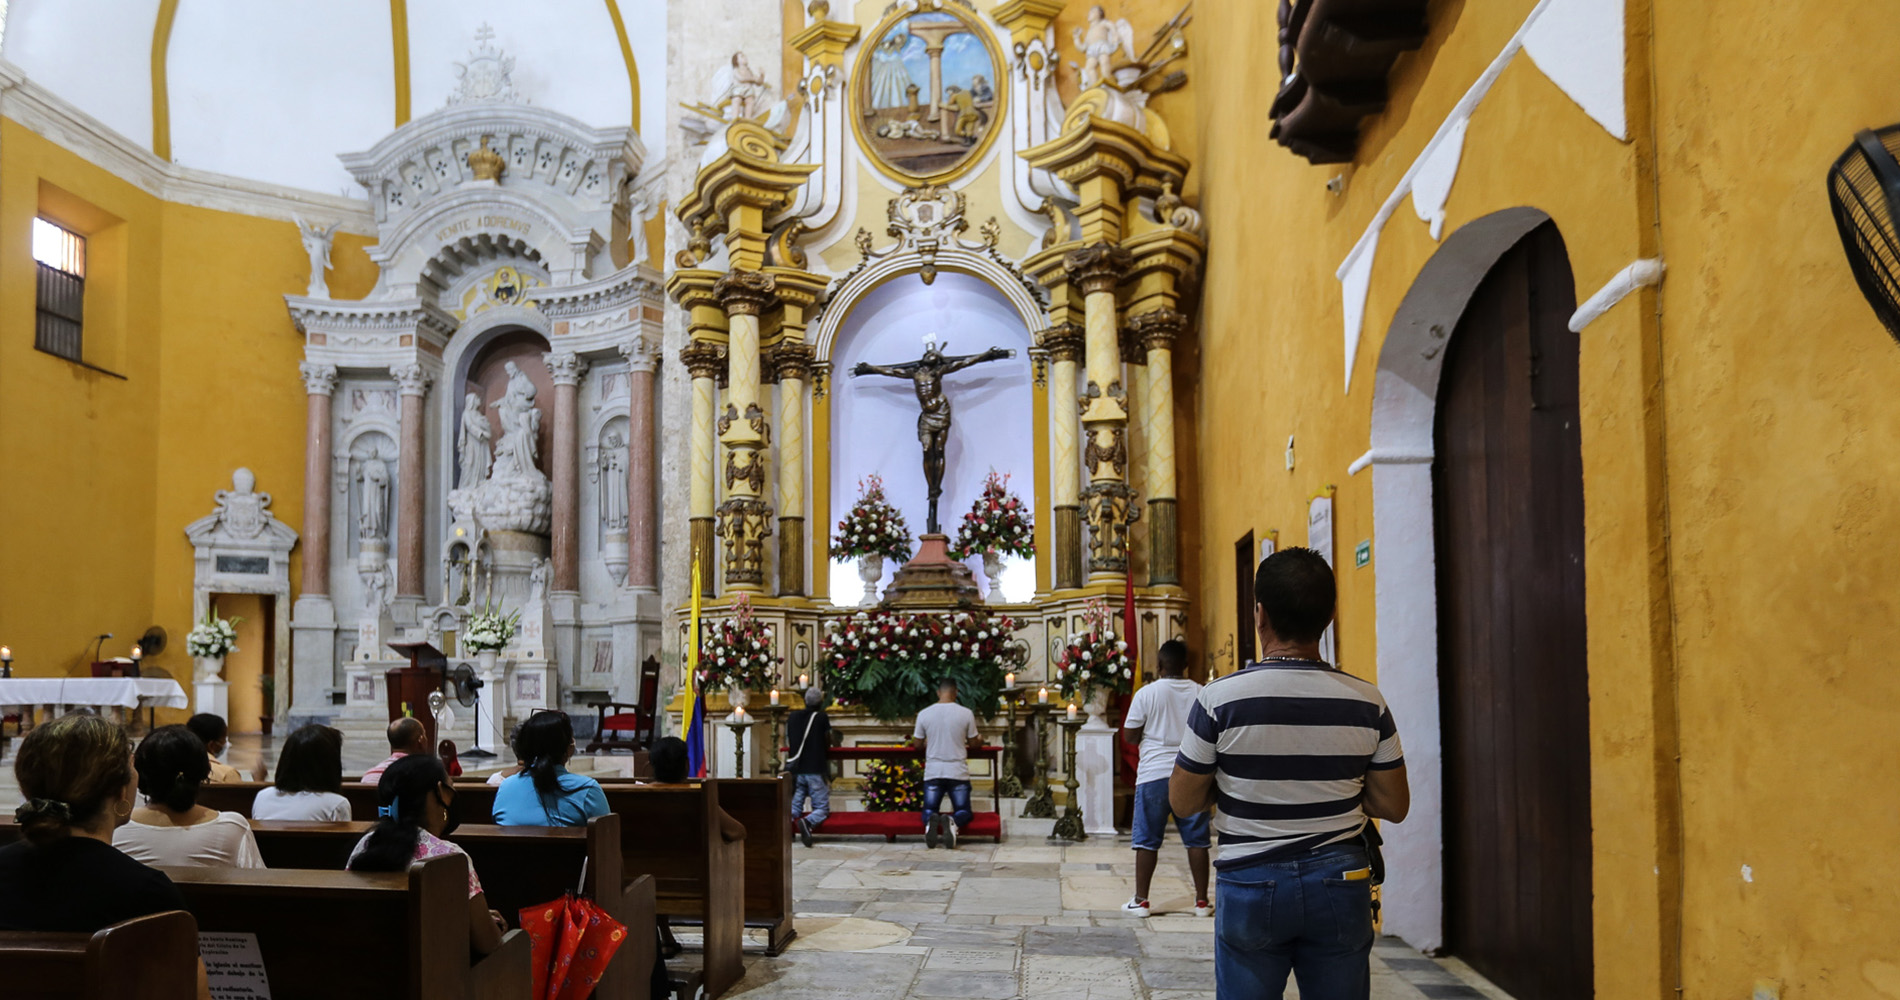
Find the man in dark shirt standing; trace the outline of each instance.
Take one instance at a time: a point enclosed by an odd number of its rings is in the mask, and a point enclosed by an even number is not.
[[[1254,622],[1262,653],[1257,663],[1207,684],[1192,708],[1170,784],[1171,809],[1178,816],[1196,815],[1217,804],[1216,996],[1220,1000],[1280,998],[1290,971],[1308,1000],[1369,1000],[1373,922],[1371,908],[1372,867],[1362,833],[1372,817],[1401,822],[1409,811],[1409,793],[1396,726],[1377,687],[1320,660],[1319,640],[1334,614],[1335,586],[1331,567],[1311,549],[1289,548],[1264,559],[1256,573]]]
[[[828,718],[823,709],[824,693],[814,685],[804,692],[805,708],[792,713],[788,720],[787,739],[791,754],[786,769],[794,778],[792,805],[793,821],[804,847],[811,848],[813,831],[828,818],[830,773],[828,751],[832,736]],[[808,800],[810,808],[809,814],[804,811]]]

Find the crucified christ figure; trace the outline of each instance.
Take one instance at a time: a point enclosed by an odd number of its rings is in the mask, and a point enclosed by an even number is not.
[[[912,380],[921,409],[918,424],[918,436],[924,451],[924,469],[928,487],[929,510],[926,531],[931,534],[942,533],[937,513],[945,467],[945,448],[952,421],[952,406],[942,387],[942,376],[981,363],[1014,357],[1014,350],[993,348],[980,354],[963,356],[945,356],[934,337],[927,340],[923,356],[917,361],[885,366],[860,363],[851,371],[854,376],[872,374]]]

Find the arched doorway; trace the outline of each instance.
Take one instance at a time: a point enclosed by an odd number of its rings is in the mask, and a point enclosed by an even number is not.
[[[1485,275],[1450,335],[1438,387],[1432,470],[1436,563],[1443,774],[1445,946],[1507,991],[1526,1000],[1565,1000],[1592,996],[1591,871],[1587,670],[1585,644],[1582,466],[1578,412],[1578,341],[1565,324],[1576,303],[1567,255],[1554,223],[1544,222],[1517,241]]]

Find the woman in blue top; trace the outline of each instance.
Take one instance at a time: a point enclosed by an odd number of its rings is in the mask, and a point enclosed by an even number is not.
[[[542,826],[583,826],[591,818],[610,812],[602,787],[594,779],[569,773],[564,766],[577,750],[571,722],[566,714],[552,709],[535,713],[518,728],[512,744],[516,755],[526,769],[502,781],[497,789],[493,809],[494,823],[501,825]]]

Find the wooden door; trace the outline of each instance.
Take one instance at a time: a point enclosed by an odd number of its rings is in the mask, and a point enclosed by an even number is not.
[[[1236,668],[1244,668],[1256,657],[1256,638],[1254,584],[1257,567],[1254,533],[1250,530],[1235,544],[1236,590]]]
[[[1446,946],[1519,1000],[1567,1000],[1592,997],[1591,850],[1584,590],[1582,476],[1578,411],[1578,338],[1565,327],[1575,302],[1567,258],[1554,225],[1546,223],[1509,251],[1483,281],[1449,343],[1438,399],[1435,480],[1444,796]]]

